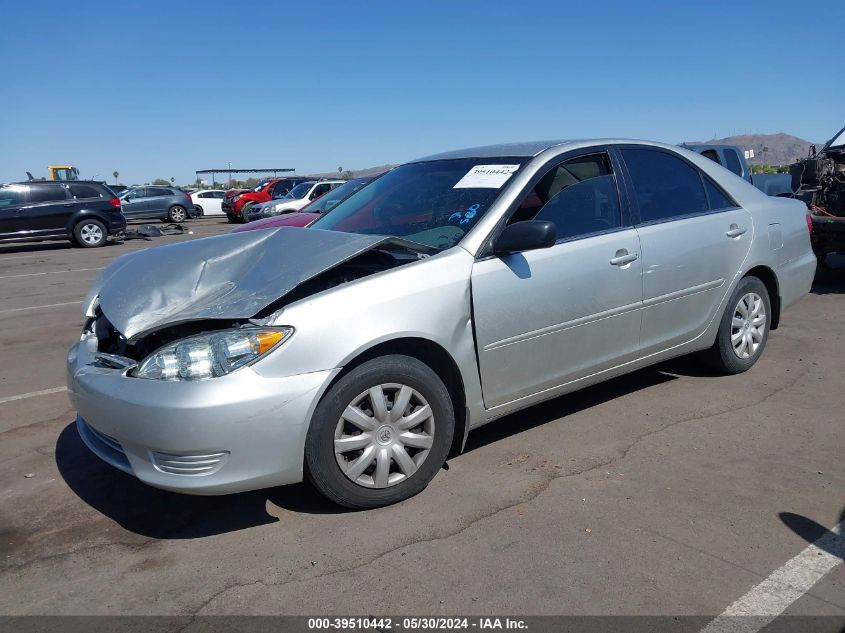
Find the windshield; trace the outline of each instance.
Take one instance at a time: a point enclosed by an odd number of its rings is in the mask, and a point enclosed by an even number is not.
[[[313,186],[314,182],[306,182],[300,184],[296,186],[287,194],[287,198],[292,199],[300,199],[305,197],[308,193],[312,186]]]
[[[339,186],[317,199],[307,206],[302,209],[303,212],[324,213],[332,209],[342,200],[360,189],[373,180],[372,177],[351,180],[344,184]]]
[[[389,172],[344,200],[310,226],[314,228],[354,233],[385,235],[403,238],[442,250],[455,246],[489,209],[500,193],[504,185],[521,166],[524,158],[486,158],[482,159],[455,159],[403,165]]]

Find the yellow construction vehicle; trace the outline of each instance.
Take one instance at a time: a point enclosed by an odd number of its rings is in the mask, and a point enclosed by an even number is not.
[[[72,181],[79,180],[79,172],[76,167],[68,165],[55,165],[53,166],[48,166],[49,179],[55,181]]]

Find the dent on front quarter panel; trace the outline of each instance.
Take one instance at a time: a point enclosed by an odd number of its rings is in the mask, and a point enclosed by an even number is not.
[[[290,341],[253,367],[258,372],[292,374],[344,366],[362,354],[384,343],[406,339],[423,339],[441,347],[452,357],[461,375],[468,407],[477,412],[481,404],[480,387],[472,329],[470,281],[473,259],[464,249],[454,248],[432,257],[347,283],[288,305],[267,319],[269,325],[291,325],[297,331]]]

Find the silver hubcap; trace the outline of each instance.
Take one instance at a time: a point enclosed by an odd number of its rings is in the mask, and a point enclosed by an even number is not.
[[[766,326],[766,319],[765,306],[762,298],[757,294],[752,292],[744,295],[739,301],[735,308],[731,324],[731,342],[734,353],[741,359],[748,359],[757,353],[763,340]]]
[[[345,476],[357,484],[370,488],[385,488],[398,484],[413,475],[426,459],[433,444],[435,425],[432,409],[420,393],[406,385],[390,383],[375,386],[357,396],[345,409],[335,430],[334,447],[337,462]]]
[[[103,232],[99,226],[92,224],[87,224],[82,227],[80,233],[81,239],[88,244],[95,244],[101,241],[103,237]]]
[[[180,208],[174,208],[171,212],[172,219],[176,222],[180,222],[185,218],[185,212]]]

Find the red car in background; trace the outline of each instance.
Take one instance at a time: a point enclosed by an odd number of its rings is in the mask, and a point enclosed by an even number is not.
[[[295,186],[310,179],[303,177],[266,178],[251,189],[231,189],[226,191],[221,207],[230,222],[244,222],[245,212],[251,205],[283,197]]]
[[[330,210],[340,202],[354,193],[382,174],[357,178],[349,181],[325,194],[312,202],[299,211],[254,221],[240,227],[235,228],[232,232],[239,232],[251,230],[275,228],[286,226],[291,227],[305,227]]]

